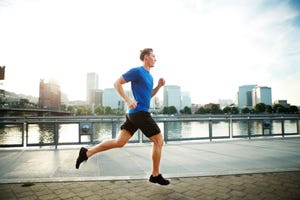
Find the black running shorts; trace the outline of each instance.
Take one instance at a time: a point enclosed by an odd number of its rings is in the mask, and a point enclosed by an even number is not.
[[[160,133],[161,131],[157,124],[153,119],[150,114],[150,113],[142,111],[140,112],[139,112],[131,114],[126,114],[126,120],[121,126],[121,130],[123,129],[127,130],[132,136],[139,128],[148,138]]]

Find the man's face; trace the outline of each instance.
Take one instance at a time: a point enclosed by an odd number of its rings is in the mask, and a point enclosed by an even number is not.
[[[150,55],[145,55],[145,61],[152,67],[154,67],[156,60],[155,55],[152,53],[148,54]]]

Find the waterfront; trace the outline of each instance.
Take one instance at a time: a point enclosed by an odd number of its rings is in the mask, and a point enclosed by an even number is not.
[[[284,128],[281,120],[271,120],[270,129],[263,129],[263,124],[261,119],[250,121],[244,120],[236,120],[231,123],[226,120],[213,121],[211,126],[212,138],[227,138],[248,136],[250,130],[251,136],[274,135],[281,135],[283,127],[285,134],[298,134],[298,125],[297,120],[284,120]],[[28,124],[27,130],[27,135],[23,136],[22,131],[24,127],[22,123],[20,124],[12,124],[2,125],[0,129],[0,145],[8,145],[21,144],[26,139],[28,145],[38,145],[53,144],[55,139],[55,126],[51,123],[36,123]],[[93,123],[92,135],[87,134],[85,135],[78,134],[81,132],[79,123],[60,123],[58,126],[58,143],[78,143],[78,141],[85,142],[89,142],[92,136],[94,142],[98,142],[113,137],[112,133],[114,132],[112,123]],[[208,121],[170,121],[166,122],[157,122],[162,131],[166,131],[168,140],[187,140],[196,138],[201,139],[209,138],[210,134],[210,127]],[[131,140],[134,142],[140,142],[147,139],[138,131]],[[115,122],[116,135],[122,122]]]

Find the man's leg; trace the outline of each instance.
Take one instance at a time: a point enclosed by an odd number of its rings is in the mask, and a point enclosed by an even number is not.
[[[123,129],[122,129],[119,134],[117,138],[108,140],[106,140],[88,150],[87,153],[86,152],[88,158],[97,153],[108,150],[114,148],[120,148],[127,144],[129,140],[132,136],[127,130]]]
[[[158,134],[153,136],[149,138],[153,143],[152,150],[152,175],[154,176],[158,176],[160,172],[159,168],[160,166],[161,154],[163,143],[163,138],[161,133]]]
[[[122,129],[119,134],[117,138],[108,140],[106,140],[97,145],[93,147],[89,150],[83,147],[80,150],[78,158],[77,158],[75,167],[78,169],[80,165],[83,161],[85,161],[90,157],[95,154],[101,152],[114,148],[120,148],[124,146],[129,140],[132,136],[127,130],[123,129]]]
[[[163,137],[161,133],[158,134],[153,136],[149,138],[153,143],[152,152],[152,174],[149,179],[150,182],[157,183],[163,185],[168,185],[170,182],[168,180],[164,179],[160,173],[160,165],[161,155],[163,144]]]

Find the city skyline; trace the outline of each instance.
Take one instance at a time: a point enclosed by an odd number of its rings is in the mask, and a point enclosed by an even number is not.
[[[85,92],[86,94],[85,99],[76,99],[70,100],[67,95],[67,94],[62,91],[61,90],[62,95],[65,100],[68,99],[68,101],[86,101],[87,103],[90,101],[88,95],[90,88],[89,84],[87,80],[90,75],[92,74],[97,76],[98,78],[98,74],[94,72],[90,72],[86,74],[86,78],[85,83],[86,83],[85,88]],[[197,103],[191,102],[191,104],[194,104],[203,105],[212,103],[219,104],[223,101],[227,101],[229,100],[233,102],[229,103],[225,103],[226,105],[229,104],[228,105],[233,103],[237,105],[238,103],[238,96],[239,88],[244,86],[249,86],[247,85],[240,85],[239,87],[238,85],[238,90],[236,92],[236,98],[234,99],[225,99],[221,97],[219,97],[216,101],[212,101],[201,103]],[[161,92],[160,90],[161,95],[156,95],[161,101],[165,101],[164,95],[164,91],[166,88],[173,87],[177,87],[181,88],[181,86],[179,85],[170,85],[166,84]],[[95,91],[93,92],[108,90],[114,89],[114,87],[108,87],[104,88],[98,87],[100,86],[96,84],[92,86],[97,86],[91,90]],[[56,82],[59,86],[60,88],[60,85],[56,79],[54,79],[50,78],[49,80],[40,79],[40,83],[42,81],[46,83],[52,82]],[[276,101],[285,100],[289,103],[288,99],[287,99],[281,98],[283,99],[273,99],[272,104]],[[127,92],[130,92],[129,84],[128,84],[124,87]],[[255,86],[261,88],[261,87],[265,87],[269,88],[268,86],[264,85],[265,86],[253,85],[249,85],[251,86]],[[185,94],[183,93],[187,93],[189,94],[190,92],[186,90],[187,91],[181,91],[181,95]],[[33,97],[39,98],[39,95],[35,96]],[[28,94],[21,93],[21,94],[28,95]],[[98,79],[96,82],[98,83]],[[292,104],[290,105],[294,105],[296,104]],[[300,105],[295,105],[298,106]]]
[[[259,103],[263,103],[267,105],[281,104],[292,105],[285,99],[280,99],[272,100],[272,95],[271,88],[267,86],[251,85],[245,85],[239,86],[239,89],[237,93],[237,100],[227,99],[223,99],[219,98],[217,102],[207,102],[203,104],[198,104],[192,103],[189,93],[189,91],[181,91],[180,85],[165,85],[163,91],[163,97],[159,97],[157,96],[151,100],[151,109],[157,107],[157,103],[164,107],[175,106],[177,110],[183,109],[185,106],[190,107],[193,105],[204,106],[210,104],[217,104],[222,107],[229,106],[233,104],[238,107],[242,108],[246,106],[250,108]],[[98,106],[96,105],[109,106],[115,109],[121,108],[120,102],[123,101],[121,97],[116,92],[115,88],[99,88],[97,84],[98,81],[96,77],[99,75],[93,72],[91,73],[87,73],[86,89],[87,95],[87,99],[82,101],[89,105]],[[55,87],[60,88],[60,87],[59,83],[55,80],[50,80],[45,82],[42,78],[39,84],[43,83],[51,87]],[[68,98],[63,92],[61,95],[61,102],[68,104],[69,102]],[[133,97],[130,89],[125,89],[125,91],[128,95]],[[93,84],[89,83],[88,78],[92,76],[92,80]],[[41,99],[41,87],[39,91],[40,95],[36,99]],[[52,93],[55,90],[50,89]],[[59,88],[59,94],[61,92]],[[80,100],[74,100],[79,102]]]
[[[295,0],[275,0],[271,2],[267,0],[240,1],[202,0],[148,1],[141,0],[85,1],[80,0],[48,1],[42,1],[0,0],[0,25],[4,31],[0,31],[0,66],[6,66],[5,80],[0,86],[9,91],[29,95],[38,96],[39,79],[55,78],[60,83],[62,92],[67,94],[70,100],[86,100],[86,72],[96,72],[99,76],[99,87],[104,88],[113,88],[113,82],[130,68],[141,65],[138,58],[140,50],[146,47],[152,47],[157,58],[156,66],[151,70],[156,84],[160,77],[165,77],[167,85],[180,85],[183,91],[189,91],[193,103],[202,104],[210,102],[214,103],[221,99],[230,99],[235,100],[239,85],[253,84],[271,87],[273,100],[286,99],[291,105],[300,105],[300,97],[298,93],[300,82],[300,2]],[[144,31],[146,26],[150,31]],[[157,95],[162,96],[162,91]]]

